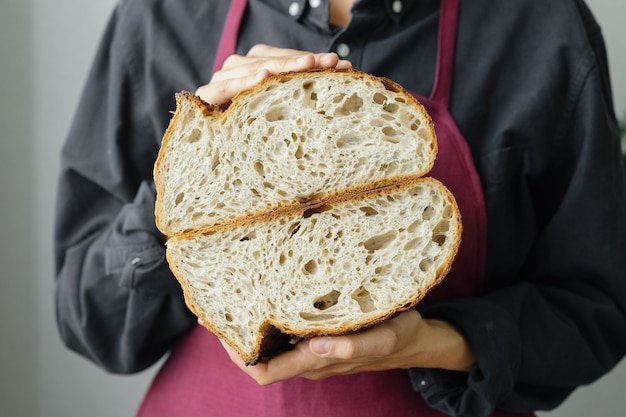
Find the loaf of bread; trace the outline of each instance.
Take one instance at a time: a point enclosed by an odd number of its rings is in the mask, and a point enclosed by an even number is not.
[[[439,181],[424,176],[433,165],[437,146],[432,122],[422,106],[397,84],[356,71],[334,71],[326,70],[276,75],[234,98],[226,112],[187,92],[177,95],[177,108],[164,138],[154,172],[157,191],[156,214],[158,227],[167,237],[167,260],[184,293],[185,301],[204,326],[235,348],[247,364],[254,364],[284,348],[291,338],[343,334],[370,326],[412,307],[446,275],[456,254],[461,237],[462,223],[454,197]]]
[[[381,321],[396,313],[413,307],[421,297],[445,275],[449,268],[460,238],[461,226],[454,201],[447,189],[434,179],[422,178],[354,195],[346,200],[328,201],[318,205],[302,206],[289,212],[262,220],[243,221],[240,225],[193,236],[176,237],[168,241],[167,257],[171,268],[182,284],[188,305],[206,327],[234,346],[248,363],[255,363],[258,359],[271,354],[263,349],[264,339],[271,327],[287,335],[305,338],[313,336],[339,334],[357,330]]]
[[[422,176],[431,169],[436,152],[436,142],[431,119],[414,97],[392,82],[355,71],[317,71],[313,72],[283,74],[269,79],[252,89],[237,96],[225,112],[188,93],[177,95],[177,109],[163,140],[160,154],[155,166],[158,199],[156,209],[157,226],[167,235],[174,235],[233,221],[244,215],[253,215],[283,209],[343,192],[376,187]]]

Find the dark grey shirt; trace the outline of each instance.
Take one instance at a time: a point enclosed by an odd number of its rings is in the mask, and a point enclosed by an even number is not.
[[[425,369],[409,370],[414,388],[432,406],[454,416],[488,416],[496,406],[518,412],[555,407],[578,385],[590,383],[616,365],[626,350],[626,188],[603,43],[598,26],[581,0],[474,0],[461,3],[450,110],[468,143],[482,182],[487,212],[487,256],[483,295],[441,302],[420,310],[424,316],[449,320],[468,337],[478,362],[469,374]],[[186,308],[180,290],[165,261],[163,239],[154,225],[154,189],[151,170],[174,105],[174,93],[184,89],[192,91],[210,80],[213,61],[229,2],[225,0],[122,0],[113,14],[96,57],[63,152],[58,197],[56,233],[56,305],[60,333],[67,346],[113,372],[135,372],[150,366],[196,323]],[[306,0],[298,0],[298,13],[288,13],[293,0],[251,0],[243,21],[237,49],[243,55],[255,42],[314,51],[341,51],[359,69],[394,80],[414,92],[428,97],[433,84],[436,57],[439,2],[434,0],[403,0],[399,11],[393,0],[362,0],[355,5],[349,26],[340,29],[329,26],[327,1],[313,9]]]

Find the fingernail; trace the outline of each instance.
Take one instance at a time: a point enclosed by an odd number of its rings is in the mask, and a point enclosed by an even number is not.
[[[335,58],[335,54],[333,53],[326,53],[322,55],[321,54],[320,61],[323,62],[329,62],[334,60]]]
[[[315,338],[310,341],[310,348],[313,353],[317,355],[325,355],[329,353],[331,348],[331,340],[328,338]]]
[[[350,68],[352,67],[352,63],[350,61],[346,60],[339,60],[336,66],[338,68],[345,69]]]
[[[299,64],[303,64],[304,63],[309,59],[311,55],[304,55],[300,57],[299,57],[296,62]]]
[[[262,70],[255,74],[255,81],[258,82],[262,81],[263,80],[267,77],[267,73],[266,70]]]

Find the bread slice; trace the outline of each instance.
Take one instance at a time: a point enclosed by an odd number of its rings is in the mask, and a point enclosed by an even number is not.
[[[335,194],[379,187],[426,175],[434,163],[437,147],[432,121],[424,109],[413,96],[391,81],[353,70],[342,71],[324,70],[283,74],[267,79],[256,87],[237,96],[226,111],[206,103],[191,93],[178,93],[176,111],[165,134],[154,171],[157,192],[156,213],[157,226],[165,235],[172,236],[192,231],[207,230],[216,225],[236,221],[242,216],[264,215],[268,211],[288,210],[303,203],[325,199]]]
[[[342,334],[375,324],[413,306],[446,274],[457,251],[461,235],[461,221],[453,195],[439,182],[431,178],[423,178],[355,194],[348,194],[316,204],[301,205],[279,215],[268,215],[264,220],[241,218],[238,224],[215,229],[211,233],[179,236],[167,242],[167,259],[184,292],[188,307],[199,317],[203,325],[234,347],[249,365],[273,354],[276,349],[275,336],[281,334],[305,338],[313,336]]]

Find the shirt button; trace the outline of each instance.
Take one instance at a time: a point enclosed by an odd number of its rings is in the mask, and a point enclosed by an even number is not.
[[[347,57],[350,53],[350,48],[347,44],[343,43],[341,43],[337,45],[337,49],[336,51],[338,55],[342,58],[343,58]]]
[[[290,15],[290,16],[294,17],[298,15],[300,8],[299,4],[296,2],[292,2],[289,7],[288,11]]]
[[[309,0],[309,4],[311,8],[316,8],[320,6],[321,4],[321,0]]]
[[[135,257],[130,261],[131,265],[136,266],[140,265],[141,263],[141,258],[137,257]]]
[[[403,7],[403,5],[402,1],[398,0],[397,0],[392,3],[392,10],[397,14],[398,14],[402,11]]]

